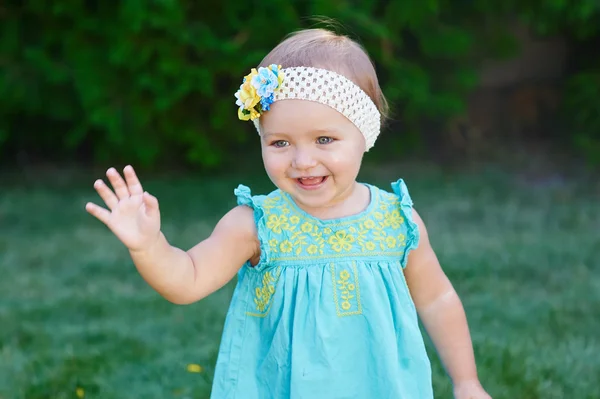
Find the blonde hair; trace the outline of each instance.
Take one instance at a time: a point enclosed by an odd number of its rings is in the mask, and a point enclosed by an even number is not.
[[[388,104],[379,85],[378,78],[373,63],[361,45],[348,37],[323,29],[305,29],[291,34],[266,55],[259,66],[267,66],[273,64],[280,64],[283,68],[298,67],[302,66],[307,67],[323,68],[340,74],[357,84],[372,100],[381,114],[381,122],[383,123],[388,114]]]

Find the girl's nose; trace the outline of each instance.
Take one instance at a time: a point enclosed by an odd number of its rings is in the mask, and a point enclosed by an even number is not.
[[[292,166],[296,169],[302,170],[307,169],[314,167],[317,163],[311,151],[306,149],[296,149],[294,156],[292,160]]]

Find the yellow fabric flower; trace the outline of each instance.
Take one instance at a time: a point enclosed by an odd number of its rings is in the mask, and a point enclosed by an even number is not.
[[[348,251],[352,248],[352,244],[355,240],[353,236],[348,234],[343,230],[341,230],[337,232],[336,231],[335,235],[330,236],[328,241],[334,251],[339,252],[343,251]]]
[[[394,248],[396,245],[396,239],[394,237],[390,236],[389,235],[386,239],[386,243],[389,248]]]
[[[253,120],[259,117],[261,115],[253,108],[249,110],[251,112],[248,114],[244,114],[242,109],[238,109],[238,117],[239,119],[244,121]]]
[[[307,252],[312,255],[316,254],[318,249],[318,247],[316,245],[312,244],[307,247]]]
[[[289,229],[289,226],[287,217],[283,215],[279,216],[275,215],[270,215],[267,222],[267,227],[273,231],[274,232],[279,234],[282,230],[286,230]]]
[[[254,120],[260,116],[259,112],[254,108],[260,101],[260,97],[257,92],[256,88],[252,84],[252,78],[258,73],[254,67],[245,78],[239,90],[234,94],[237,99],[236,104],[239,106],[238,111],[238,115],[239,119],[247,121],[248,120]]]
[[[285,77],[285,73],[280,69],[283,68],[279,64],[276,72],[278,77],[278,82],[280,88],[282,84]]]
[[[399,245],[401,246],[405,245],[405,240],[406,238],[404,234],[400,234],[398,237]]]
[[[306,222],[301,225],[301,229],[304,233],[308,233],[312,231],[313,227],[312,223]]]
[[[280,248],[281,252],[286,253],[291,252],[292,250],[292,245],[290,241],[286,240],[282,242],[281,241]]]
[[[247,75],[240,89],[239,99],[240,99],[245,109],[249,110],[253,108],[257,105],[260,100],[260,98],[257,93],[256,88],[252,85],[251,81],[254,76],[257,75],[257,70],[253,68],[250,74]]]
[[[384,222],[386,226],[390,226],[395,229],[399,228],[404,222],[404,218],[401,216],[399,211],[398,210],[394,210],[390,213],[391,212],[387,212],[385,215],[385,222]]]

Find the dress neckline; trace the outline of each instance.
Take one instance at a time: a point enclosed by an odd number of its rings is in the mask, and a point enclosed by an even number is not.
[[[357,183],[366,186],[369,190],[370,197],[368,206],[358,213],[337,218],[327,219],[318,218],[310,214],[298,206],[290,194],[279,189],[285,201],[289,203],[293,210],[305,218],[310,219],[321,224],[336,224],[350,222],[357,219],[360,219],[371,213],[375,207],[378,199],[378,194],[375,186],[365,183]]]

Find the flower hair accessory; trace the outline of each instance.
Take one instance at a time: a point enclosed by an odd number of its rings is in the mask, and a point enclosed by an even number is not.
[[[274,64],[267,67],[253,68],[250,74],[244,77],[243,82],[239,90],[235,93],[236,101],[236,105],[238,105],[238,117],[242,120],[253,120],[259,117],[265,111],[269,110],[270,106],[274,101],[274,92],[280,89],[284,76],[280,66]]]
[[[238,115],[241,120],[252,120],[260,135],[259,116],[269,109],[270,105],[276,101],[287,99],[300,99],[318,102],[329,106],[346,116],[362,133],[366,142],[366,151],[373,147],[380,132],[381,116],[376,106],[369,96],[356,84],[344,76],[329,70],[310,67],[294,67],[282,69],[281,66],[272,65],[254,69],[247,75],[235,96],[238,107]]]

